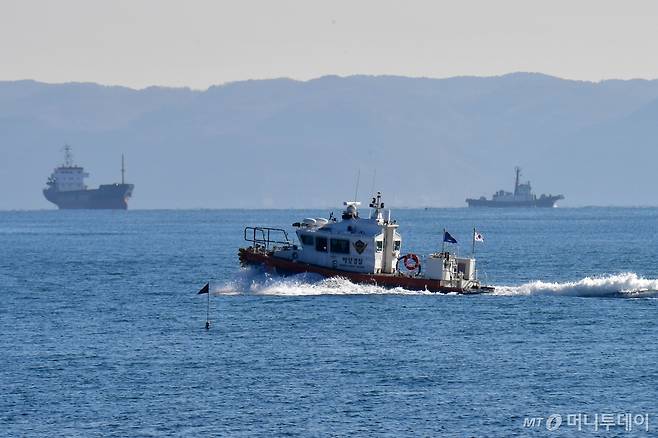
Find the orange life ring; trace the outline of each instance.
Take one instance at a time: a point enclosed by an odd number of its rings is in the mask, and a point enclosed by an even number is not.
[[[407,270],[412,271],[418,269],[420,266],[420,261],[417,255],[412,253],[408,254],[403,257],[403,261],[404,265]]]

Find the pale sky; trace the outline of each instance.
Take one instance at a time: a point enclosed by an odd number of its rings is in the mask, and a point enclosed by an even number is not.
[[[191,1],[136,0],[126,1],[62,0],[0,0],[0,80],[32,79],[56,83],[73,81],[94,82],[142,88],[150,85],[187,86],[197,89],[237,80],[283,77],[309,79],[325,75],[380,74],[435,77],[466,75],[489,76],[518,71],[540,72],[565,78],[596,81],[611,78],[658,78],[658,0],[558,0],[544,1],[522,0],[385,1],[381,0],[282,1]]]

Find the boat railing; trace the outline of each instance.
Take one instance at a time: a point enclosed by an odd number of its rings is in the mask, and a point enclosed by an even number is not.
[[[286,246],[293,245],[287,233],[284,229],[267,227],[245,227],[244,232],[244,240],[252,243],[256,247],[261,247],[268,250],[277,245],[282,245]]]

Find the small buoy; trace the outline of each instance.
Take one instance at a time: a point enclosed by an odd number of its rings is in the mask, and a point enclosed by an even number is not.
[[[210,322],[208,321],[206,321],[205,325],[205,329],[208,330],[210,329]]]

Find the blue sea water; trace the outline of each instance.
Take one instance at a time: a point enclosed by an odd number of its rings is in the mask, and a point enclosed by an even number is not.
[[[470,253],[470,231],[476,225],[486,239],[476,247],[481,278],[498,288],[493,295],[461,296],[384,289],[306,275],[282,279],[238,267],[236,255],[245,225],[266,224],[285,227],[304,217],[328,216],[326,211],[68,211],[0,212],[0,435],[7,436],[488,436],[644,436],[658,432],[658,346],[658,236],[658,209],[562,208],[547,210],[486,210],[464,209],[400,210],[392,212],[401,225],[404,251],[426,254],[438,248],[444,226],[460,241],[459,252]],[[206,281],[211,282],[210,311],[213,327],[205,331],[206,297],[195,294]],[[600,416],[615,416],[615,425],[606,431]],[[543,418],[543,422],[530,427],[528,418]],[[578,415],[588,415],[588,422],[577,424]]]

